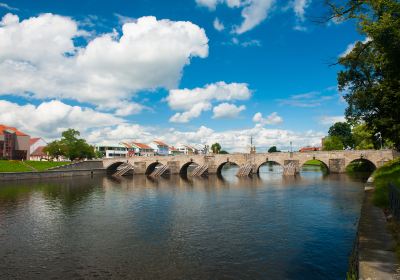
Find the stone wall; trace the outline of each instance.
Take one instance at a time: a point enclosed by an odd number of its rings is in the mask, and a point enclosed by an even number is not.
[[[76,170],[59,170],[55,171],[33,172],[6,172],[0,173],[0,181],[13,180],[22,180],[35,179],[56,178],[82,176],[102,175],[106,174],[106,170],[102,168],[100,169],[92,169],[82,170],[84,169]]]

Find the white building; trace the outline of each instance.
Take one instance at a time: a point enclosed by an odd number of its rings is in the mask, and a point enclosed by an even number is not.
[[[186,155],[192,155],[197,154],[199,153],[198,149],[195,148],[191,146],[187,145],[181,145],[177,147],[177,150]]]
[[[95,150],[101,152],[105,158],[128,157],[127,156],[128,152],[128,148],[124,145],[122,144],[119,144],[115,145],[97,145],[95,146]]]

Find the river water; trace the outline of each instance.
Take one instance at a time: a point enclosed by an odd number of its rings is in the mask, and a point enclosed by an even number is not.
[[[236,169],[231,166],[223,170],[223,177],[211,176],[207,178],[184,179],[178,176],[153,180],[138,175],[117,180],[100,176],[92,178],[82,177],[41,181],[0,182],[0,279],[345,279],[349,257],[356,231],[356,223],[359,216],[363,191],[363,181],[343,175],[325,175],[315,167],[304,168],[300,176],[284,178],[276,167],[261,167],[260,177],[238,179],[235,175]]]

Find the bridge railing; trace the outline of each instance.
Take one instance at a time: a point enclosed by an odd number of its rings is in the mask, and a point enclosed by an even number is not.
[[[393,216],[397,221],[400,221],[400,192],[399,188],[392,183],[390,183],[389,186],[389,209]]]

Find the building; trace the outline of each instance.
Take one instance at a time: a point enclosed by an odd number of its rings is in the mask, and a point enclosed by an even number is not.
[[[200,152],[197,149],[191,146],[187,145],[180,145],[182,146],[178,146],[177,149],[181,152],[186,155],[192,155],[197,154]]]
[[[95,146],[95,150],[101,152],[105,158],[128,157],[128,148],[125,143],[120,143],[122,144],[110,145],[97,145]]]
[[[38,161],[43,160],[49,160],[49,156],[48,154],[44,152],[44,148],[47,146],[47,142],[45,141],[41,138],[30,138],[30,142],[29,140],[30,146],[30,160]]]
[[[22,132],[15,128],[0,124],[0,158],[4,159],[13,160],[25,160],[29,159],[30,155],[30,136]]]
[[[169,149],[169,155],[174,156],[178,155],[182,155],[185,153],[172,146],[170,146]]]
[[[322,149],[319,147],[303,147],[298,151],[301,152],[306,152],[315,151],[319,151]]]
[[[169,155],[169,146],[163,142],[158,140],[154,140],[154,141],[149,144],[149,145],[154,151],[156,155],[167,156]]]
[[[149,145],[137,142],[131,142],[127,144],[129,144],[131,148],[130,149],[130,155],[141,156],[154,156],[155,154],[155,153],[154,149],[149,146]]]

